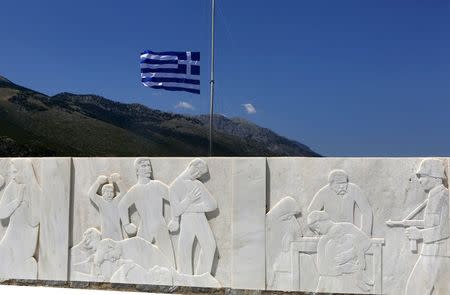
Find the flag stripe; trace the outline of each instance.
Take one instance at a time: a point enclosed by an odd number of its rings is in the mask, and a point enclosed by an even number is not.
[[[173,58],[174,57],[178,57],[178,59],[185,60],[187,59],[187,52],[175,52],[171,51],[163,52],[156,52],[148,50],[141,53],[141,57],[145,57],[150,56],[155,59],[161,59],[162,55],[166,58],[170,56]],[[200,52],[191,52],[191,60],[198,61],[200,61]]]
[[[185,65],[177,65],[179,66],[175,69],[164,69],[166,68],[155,69],[141,68],[141,73],[180,73],[178,74],[186,73],[187,71],[187,66]]]
[[[143,64],[178,64],[178,60],[176,59],[160,60],[147,58],[143,58],[140,63]]]
[[[168,82],[153,82],[149,81],[151,82],[143,82],[144,85],[149,86],[160,86],[175,87],[179,87],[189,89],[195,89],[200,90],[200,85],[196,85],[184,83]]]
[[[151,77],[147,77],[140,80],[143,82],[154,82],[156,83],[165,82],[184,83],[196,85],[200,85],[200,80],[187,79],[179,78],[171,78],[173,77],[167,78]]]
[[[169,78],[174,77],[172,78],[189,79],[199,79],[199,77],[200,76],[191,74],[191,75],[186,74],[182,74],[164,73],[148,73],[144,74],[141,74],[141,78],[154,77]]]
[[[178,68],[178,64],[141,64],[141,69],[158,69],[163,68],[170,69],[176,69]]]
[[[179,58],[178,56],[168,55],[161,55],[143,54],[145,55],[141,55],[141,59],[145,59],[160,60],[178,60]]]
[[[200,90],[184,88],[182,87],[176,87],[158,86],[147,86],[156,89],[162,89],[172,91],[184,91],[197,94],[200,94]]]

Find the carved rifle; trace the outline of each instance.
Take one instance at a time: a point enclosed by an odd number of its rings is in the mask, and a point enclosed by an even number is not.
[[[426,206],[428,202],[428,199],[427,199],[405,217],[403,220],[399,221],[394,221],[390,220],[386,221],[386,225],[391,226],[389,227],[399,226],[407,228],[410,227],[424,228],[424,220],[415,220],[411,219]],[[410,250],[413,252],[417,252],[418,246],[418,241],[414,239],[410,239]]]

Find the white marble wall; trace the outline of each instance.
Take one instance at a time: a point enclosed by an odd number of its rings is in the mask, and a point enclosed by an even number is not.
[[[38,279],[191,286],[221,288],[371,294],[450,294],[447,278],[450,274],[450,228],[449,224],[448,159],[398,158],[78,158],[47,158],[43,159],[0,159],[0,279]]]
[[[350,158],[276,158],[268,159],[269,179],[269,205],[271,209],[286,196],[291,196],[299,205],[301,214],[297,219],[302,231],[303,237],[294,239],[289,250],[297,253],[294,248],[301,249],[298,255],[300,262],[293,262],[300,269],[289,272],[288,279],[275,286],[271,289],[333,292],[383,294],[431,294],[432,287],[414,291],[406,289],[409,278],[422,250],[423,241],[419,240],[417,251],[411,251],[411,244],[406,235],[407,230],[402,226],[390,227],[385,224],[389,220],[403,220],[413,210],[427,199],[427,195],[416,174],[423,159],[411,158],[382,159],[376,158],[357,159]],[[373,241],[373,247],[381,248],[382,258],[378,261],[373,261],[374,255],[366,255],[366,264],[362,279],[374,284],[366,289],[347,285],[344,276],[355,282],[361,281],[357,276],[359,271],[334,271],[333,278],[324,278],[332,282],[331,286],[326,284],[319,285],[317,245],[313,243],[312,249],[308,249],[308,243],[318,236],[312,232],[307,224],[307,217],[312,209],[308,210],[313,199],[320,190],[329,183],[328,177],[331,172],[339,168],[347,173],[349,182],[360,188],[354,194],[363,195],[370,205],[373,216],[371,231],[367,234]],[[444,272],[434,277],[427,275],[429,271],[438,267],[438,263],[431,260],[423,270],[421,280],[431,282],[436,290],[441,289],[441,294],[449,294]],[[440,212],[435,207],[434,224],[425,227],[436,227],[443,223],[439,216],[447,218],[444,225],[448,227],[448,191],[443,186],[442,197],[447,203],[447,207]],[[357,209],[353,217],[356,227],[361,228],[361,210]],[[411,220],[423,220],[425,207],[415,216],[411,216]],[[448,159],[440,159],[440,165],[447,170]],[[345,246],[345,241],[338,241],[334,246],[344,245],[344,249],[353,249],[349,245]],[[446,244],[446,234],[443,234],[437,243]],[[329,268],[333,270],[332,263],[328,263]],[[447,178],[445,174],[444,184],[447,185]],[[340,198],[345,198],[349,194],[345,194]],[[450,258],[446,257],[438,259],[446,260]],[[436,257],[433,252],[429,257]],[[291,263],[289,256],[286,263]],[[336,193],[333,197],[340,199]],[[338,223],[344,220],[333,220]],[[375,262],[377,267],[373,267]]]
[[[0,165],[0,280],[19,279],[68,280],[68,265],[69,215],[71,160],[67,158],[27,159],[29,158],[11,159],[1,158]]]

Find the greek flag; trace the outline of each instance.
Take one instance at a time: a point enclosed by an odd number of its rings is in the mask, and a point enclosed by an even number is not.
[[[185,91],[193,93],[200,94],[200,52],[155,52],[147,50],[141,53],[140,57],[141,77],[141,81],[145,86],[157,89],[162,89],[174,91]]]

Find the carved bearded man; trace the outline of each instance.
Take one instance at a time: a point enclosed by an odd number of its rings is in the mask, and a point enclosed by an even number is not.
[[[329,176],[329,184],[325,186],[316,193],[308,209],[308,212],[325,210],[334,222],[346,222],[354,224],[359,222],[360,224],[360,229],[371,237],[372,227],[372,221],[373,215],[371,207],[367,199],[364,195],[360,187],[355,184],[349,182],[348,176],[344,170],[333,170]],[[361,214],[361,218],[360,222],[355,219],[355,207],[359,209]]]

